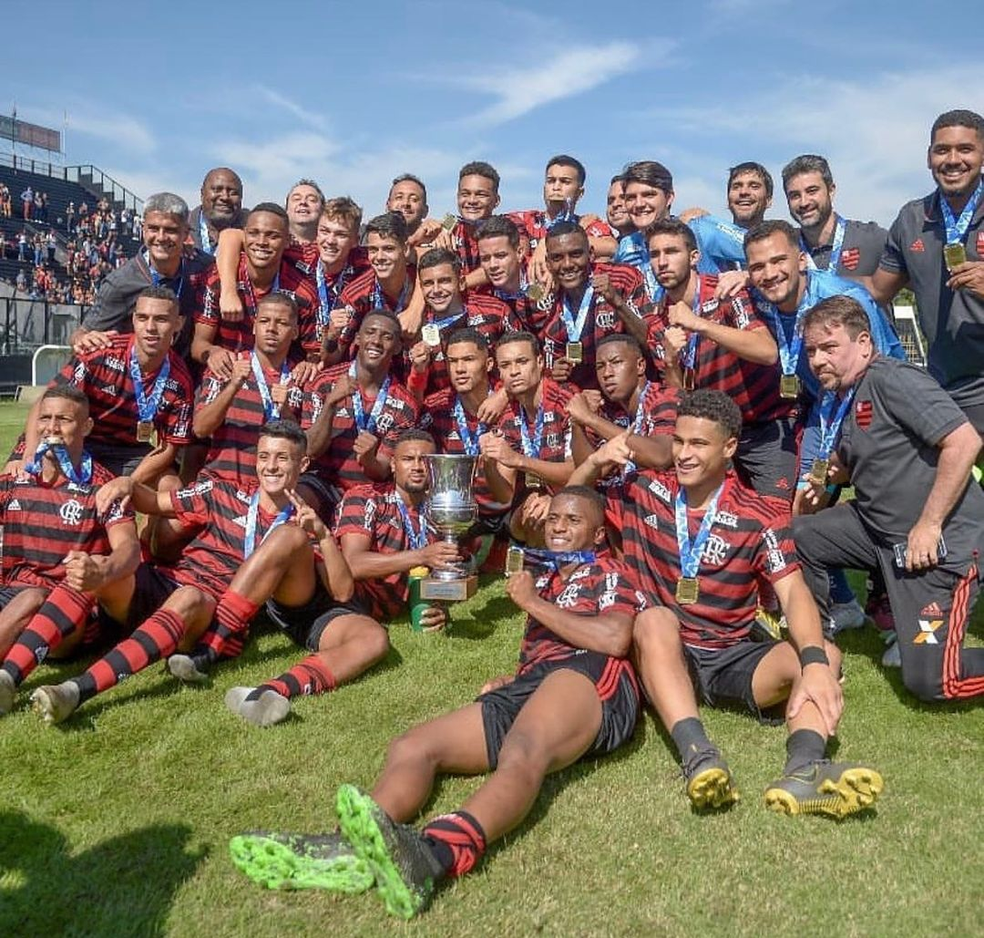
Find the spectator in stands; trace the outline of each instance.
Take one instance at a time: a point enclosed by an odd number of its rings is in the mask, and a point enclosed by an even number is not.
[[[22,204],[22,214],[24,221],[31,220],[34,201],[34,192],[29,184],[28,187],[22,192],[20,197]]]
[[[132,237],[136,240],[142,240],[143,234],[143,217],[139,214],[134,213],[133,220],[133,228]]]
[[[49,220],[48,214],[49,212],[49,194],[46,192],[42,192],[39,197],[36,197],[36,206],[38,203],[38,198],[40,198],[40,220],[47,224]]]
[[[18,292],[27,293],[27,278],[22,267],[18,272],[15,284],[15,287]]]
[[[214,254],[218,244],[219,233],[227,228],[242,228],[247,214],[243,212],[243,186],[240,177],[232,170],[226,167],[215,167],[206,174],[200,190],[201,202],[189,215],[190,234],[195,247],[210,255]]]
[[[27,253],[30,240],[26,229],[22,229],[17,239],[18,247],[18,261],[23,263],[27,261]]]
[[[65,211],[65,222],[66,232],[70,235],[73,233],[75,224],[75,214],[76,214],[74,201],[70,201]]]
[[[7,218],[11,217],[11,195],[8,186],[4,183],[0,181],[0,215]]]

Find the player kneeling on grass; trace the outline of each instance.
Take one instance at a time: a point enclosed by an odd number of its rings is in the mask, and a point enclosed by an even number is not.
[[[595,491],[569,486],[553,496],[545,523],[547,570],[536,579],[526,571],[511,576],[506,592],[527,615],[517,674],[490,681],[476,702],[412,729],[391,743],[383,773],[370,796],[347,784],[338,789],[337,808],[342,835],[251,834],[232,840],[233,857],[242,870],[265,885],[357,889],[374,880],[387,910],[406,919],[423,910],[440,880],[470,871],[490,843],[516,827],[531,810],[546,775],[564,768],[585,755],[611,752],[632,736],[638,713],[638,690],[628,654],[635,616],[643,601],[626,566],[602,550],[605,540],[604,505]],[[478,774],[493,773],[458,812],[436,817],[419,830],[407,825],[428,801],[437,774]]]
[[[852,763],[830,763],[825,757],[827,741],[835,732],[843,709],[837,649],[823,640],[817,607],[805,583],[787,525],[788,514],[773,500],[745,487],[728,467],[740,439],[741,417],[737,405],[721,391],[699,390],[686,395],[680,404],[672,444],[675,471],[636,470],[629,465],[633,455],[625,435],[614,438],[590,456],[573,475],[578,482],[590,482],[604,472],[623,467],[622,508],[624,557],[637,575],[651,607],[637,618],[634,637],[636,664],[648,696],[679,751],[691,801],[697,808],[725,806],[739,798],[730,770],[699,720],[695,685],[706,703],[730,702],[743,705],[767,723],[772,709],[784,705],[788,757],[782,776],[765,791],[767,806],[790,814],[813,813],[842,817],[871,805],[884,786],[877,771]],[[757,607],[759,579],[771,583],[785,612],[791,640],[757,642],[749,638]]]
[[[132,634],[80,676],[55,686],[40,686],[31,697],[36,710],[48,722],[59,723],[72,714],[80,704],[179,649],[191,649],[210,624],[220,600],[240,568],[266,536],[290,518],[295,508],[290,496],[306,463],[304,434],[295,423],[274,420],[261,430],[257,448],[257,480],[250,483],[229,482],[205,475],[191,488],[170,492],[157,492],[124,476],[103,485],[97,496],[97,508],[118,498],[144,513],[173,517],[197,533],[174,566],[143,564],[130,584],[129,622],[141,623]]]

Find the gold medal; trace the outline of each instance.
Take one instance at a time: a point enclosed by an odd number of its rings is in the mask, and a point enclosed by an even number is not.
[[[684,368],[683,373],[683,381],[682,381],[684,390],[691,391],[695,389],[695,370],[691,368]]]
[[[508,548],[505,563],[504,573],[506,577],[523,571],[524,563],[524,551],[520,547],[513,545]]]
[[[524,479],[526,487],[530,489],[540,489],[545,486],[541,477],[535,473],[531,472],[524,472]]]
[[[458,225],[458,219],[455,215],[448,213],[443,218],[441,224],[442,229],[450,232]]]
[[[675,598],[677,603],[681,605],[687,605],[696,603],[699,595],[699,585],[697,577],[681,577],[677,582],[675,590]]]
[[[423,325],[421,332],[421,338],[426,345],[431,348],[436,348],[440,346],[441,342],[441,335],[439,327],[433,323],[428,323]]]
[[[780,387],[779,389],[780,397],[784,399],[797,399],[800,393],[801,385],[799,378],[794,374],[782,374],[780,381]]]
[[[579,341],[574,342],[567,342],[565,350],[565,358],[574,363],[581,363],[584,357],[583,352],[583,343]]]
[[[136,432],[136,439],[138,443],[150,443],[154,430],[154,425],[152,421],[138,421]]]
[[[526,292],[526,296],[530,302],[535,304],[540,302],[543,298],[545,294],[544,287],[540,284],[535,282],[528,285]]]
[[[943,248],[945,264],[948,271],[952,271],[955,267],[964,263],[967,261],[965,246],[962,242],[946,243]]]
[[[814,459],[810,470],[809,477],[810,481],[814,482],[820,485],[826,485],[828,472],[830,463],[829,459],[823,458]]]

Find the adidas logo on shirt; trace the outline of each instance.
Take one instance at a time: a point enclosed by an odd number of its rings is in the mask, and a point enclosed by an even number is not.
[[[649,526],[654,529],[658,530],[659,524],[659,519],[657,513],[653,513],[645,517],[644,522]]]
[[[7,511],[18,511],[22,510],[18,500],[14,499],[10,501],[7,507]]]
[[[233,523],[245,529],[247,522],[247,516],[243,515],[244,516],[239,516],[233,519]]]

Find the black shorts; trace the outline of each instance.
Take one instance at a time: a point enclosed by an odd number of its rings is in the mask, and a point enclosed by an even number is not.
[[[176,580],[171,570],[148,563],[141,563],[135,574],[135,588],[125,625],[127,632],[131,632],[165,604],[168,598],[183,585]]]
[[[18,595],[25,589],[38,588],[50,593],[50,589],[42,587],[16,586],[5,586],[0,589],[0,609],[4,608]]]
[[[602,722],[597,737],[585,755],[601,755],[615,750],[633,735],[639,712],[639,691],[631,665],[627,660],[614,658],[597,652],[581,651],[569,658],[537,664],[505,686],[481,695],[477,700],[481,705],[489,766],[494,770],[505,738],[524,705],[549,674],[561,670],[572,670],[583,674],[593,682],[602,704]]]
[[[273,599],[268,600],[266,604],[267,615],[274,624],[288,635],[296,644],[313,652],[318,650],[321,636],[333,620],[344,615],[369,615],[369,611],[354,598],[347,603],[340,603],[333,599],[319,579],[314,595],[308,602],[301,606],[286,606]]]
[[[735,467],[741,481],[760,495],[777,497],[791,502],[795,490],[796,480],[799,428],[795,419],[790,417],[757,424],[751,424],[743,428],[735,457]]]
[[[318,472],[309,470],[301,474],[298,480],[298,485],[304,485],[316,493],[321,502],[322,511],[320,515],[327,525],[332,523],[344,493],[339,486],[328,483]]]
[[[782,713],[773,708],[763,711],[756,704],[752,690],[753,675],[760,662],[779,642],[774,640],[758,641],[745,640],[720,650],[684,644],[683,648],[692,680],[703,701],[712,707],[722,702],[741,703],[763,723],[772,724],[782,721]],[[780,704],[778,710],[784,712],[785,704]]]
[[[141,444],[130,445],[92,442],[87,442],[86,447],[95,461],[99,463],[115,476],[129,476],[141,462],[152,450],[149,445]]]

